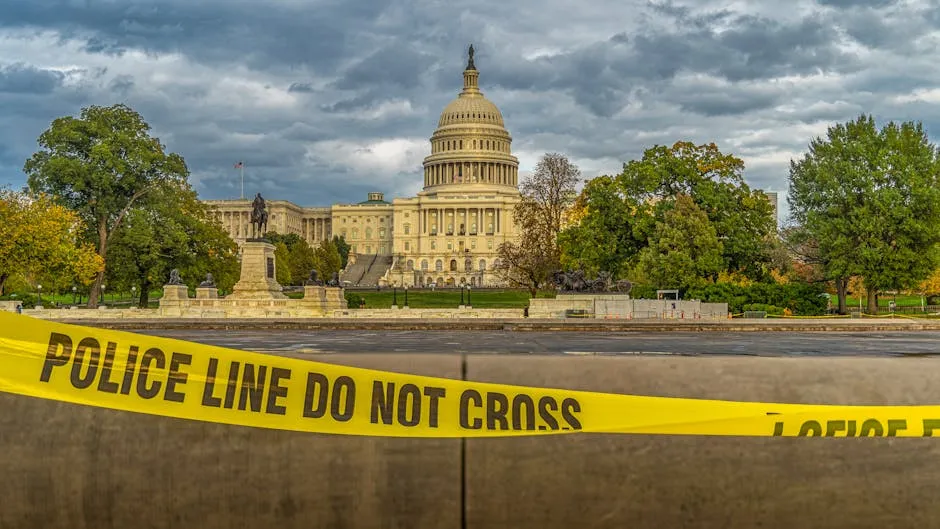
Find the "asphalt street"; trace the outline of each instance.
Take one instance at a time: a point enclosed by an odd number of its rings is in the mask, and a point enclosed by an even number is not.
[[[743,355],[766,356],[899,356],[940,355],[940,332],[919,331],[911,332],[802,332],[718,332],[696,333],[665,332],[657,333],[636,332],[624,333],[458,331],[283,331],[146,330],[137,332],[232,348],[261,352],[304,354],[358,353],[517,354],[540,355]]]

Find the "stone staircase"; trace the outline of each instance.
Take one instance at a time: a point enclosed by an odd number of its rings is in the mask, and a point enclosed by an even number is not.
[[[355,263],[348,265],[341,277],[341,281],[348,281],[351,286],[375,286],[384,275],[392,263],[392,256],[382,255],[358,255]]]

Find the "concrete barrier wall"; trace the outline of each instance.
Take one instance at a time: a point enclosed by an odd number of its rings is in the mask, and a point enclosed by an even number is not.
[[[826,528],[937,527],[940,514],[938,501],[940,444],[936,439],[772,439],[603,435],[474,440],[454,440],[377,439],[299,434],[208,424],[73,406],[0,394],[0,528],[293,527],[565,528],[569,527]],[[652,395],[769,401],[857,404],[920,404],[940,402],[937,359],[686,357],[523,357],[479,355],[466,359],[467,377],[472,380]],[[424,355],[366,356],[317,357],[335,363],[459,378],[461,357]]]
[[[0,529],[110,529],[183,528],[220,529],[253,527],[286,529],[382,527],[459,528],[461,513],[460,440],[381,439],[343,436],[313,435],[203,423],[82,407],[0,393]],[[364,356],[328,358],[341,363],[456,378],[460,378],[460,356],[397,355],[392,357]]]

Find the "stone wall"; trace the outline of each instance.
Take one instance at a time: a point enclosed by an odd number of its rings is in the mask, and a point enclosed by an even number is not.
[[[591,317],[602,319],[723,319],[728,317],[727,303],[705,303],[695,300],[664,300],[632,299],[624,295],[592,294],[560,294],[555,298],[531,298],[528,315],[532,318],[564,318],[569,311],[587,311]]]
[[[497,319],[511,319],[524,317],[524,309],[490,309],[466,308],[455,309],[443,308],[428,308],[416,309],[410,308],[333,310],[332,316],[338,318],[346,318],[405,319],[409,318],[420,319],[474,318]]]
[[[276,527],[280,529],[328,527],[443,529],[666,528],[863,529],[937,526],[940,446],[936,439],[907,438],[823,439],[591,434],[484,439],[385,438],[310,434],[198,422],[96,408],[0,393],[0,498],[0,528],[78,529]],[[908,405],[936,403],[940,398],[933,368],[938,359],[872,358],[636,357],[533,357],[510,355],[361,354],[321,356],[318,360],[338,364],[457,379],[617,393],[766,402]]]
[[[0,310],[12,312],[17,312],[21,311],[22,302],[17,300],[15,301],[0,301]]]

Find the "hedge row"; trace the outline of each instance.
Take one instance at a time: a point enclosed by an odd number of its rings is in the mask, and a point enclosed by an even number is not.
[[[747,310],[754,310],[755,305],[765,306],[761,310],[772,308],[769,313],[782,313],[784,309],[789,309],[793,315],[803,316],[822,315],[827,312],[829,298],[821,284],[793,283],[782,284],[772,283],[755,283],[749,286],[744,286],[728,283],[718,283],[699,287],[690,288],[684,295],[684,299],[696,299],[706,302],[728,302],[730,312],[737,314]]]

